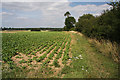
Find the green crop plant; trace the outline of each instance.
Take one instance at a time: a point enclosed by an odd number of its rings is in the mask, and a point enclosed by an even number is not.
[[[32,59],[28,59],[27,63],[28,61],[28,63],[32,62]]]
[[[22,66],[22,69],[26,69],[26,66]]]
[[[37,55],[35,58],[34,56],[32,60],[36,60],[37,59]]]
[[[31,55],[36,55],[35,52],[32,52]]]
[[[18,56],[14,57],[17,58],[22,58],[24,57]]]
[[[47,59],[44,63],[43,61],[43,65],[47,65],[48,62],[49,64],[50,60],[51,59]]]
[[[57,60],[56,59],[53,61],[53,65],[56,67],[60,67],[60,65],[59,65]]]
[[[22,63],[26,63],[27,61],[26,62],[23,58],[20,62],[19,60],[20,65]]]

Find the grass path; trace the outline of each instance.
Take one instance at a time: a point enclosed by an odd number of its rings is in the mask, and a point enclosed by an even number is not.
[[[106,57],[100,53],[96,51],[96,48],[91,45],[85,37],[80,35],[80,34],[70,32],[72,38],[72,42],[73,44],[71,46],[71,52],[73,57],[72,58],[72,62],[70,66],[65,66],[62,71],[62,74],[66,74],[64,76],[64,78],[117,78],[118,74],[118,67],[117,63],[113,62],[113,60],[107,57]]]

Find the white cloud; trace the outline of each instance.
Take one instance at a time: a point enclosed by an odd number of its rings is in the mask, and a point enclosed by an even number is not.
[[[0,15],[13,15],[13,13],[4,12],[0,12]]]
[[[2,2],[68,2],[68,0],[2,0]]]
[[[17,17],[17,19],[20,19],[25,20],[29,18],[25,17]]]
[[[3,2],[110,2],[111,0],[0,0]],[[116,0],[112,0],[114,1],[116,1]],[[120,0],[117,0],[118,1]]]
[[[18,19],[19,19],[19,21],[14,19],[15,20],[11,20],[11,23],[9,22],[9,25],[14,25],[14,27],[16,23],[17,26],[21,26],[21,24],[25,27],[31,25],[29,26],[36,27],[44,26],[57,27],[63,27],[64,25],[64,18],[65,20],[64,13],[69,10],[72,15],[73,16],[77,19],[80,18],[78,17],[84,14],[91,13],[96,16],[100,15],[102,11],[109,8],[109,7],[111,7],[106,4],[97,6],[98,5],[78,5],[74,7],[69,6],[70,2],[45,2],[35,3],[37,2],[31,3],[12,3],[8,2],[10,3],[3,3],[3,8],[4,8],[12,12],[14,13],[12,14],[16,14],[16,16],[12,15]],[[41,13],[32,14],[34,15],[29,16],[28,15],[30,15],[30,13],[32,13],[36,12],[38,11]],[[27,15],[28,16],[24,15],[22,14],[25,12],[27,12]],[[33,16],[38,16],[35,18],[30,18]],[[3,20],[9,19],[10,18],[4,18]],[[4,20],[3,23],[5,25],[7,25],[8,23],[4,23]],[[22,16],[20,15],[21,13],[22,15]],[[4,14],[6,14],[5,12]],[[23,20],[24,18],[24,22]]]
[[[34,4],[35,3],[24,2],[26,3],[22,2],[3,2],[2,4],[3,8],[13,11],[11,10],[15,11],[14,10],[26,11],[29,11],[36,10],[36,6],[32,4]]]

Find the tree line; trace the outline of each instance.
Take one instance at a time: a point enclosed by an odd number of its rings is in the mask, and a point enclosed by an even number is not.
[[[107,39],[108,41],[108,39],[112,41],[116,41],[119,42],[120,40],[120,1],[118,2],[111,2],[107,4],[112,6],[112,8],[110,9],[104,10],[103,13],[102,12],[100,16],[96,16],[96,17],[91,14],[84,14],[84,15],[79,17],[78,22],[76,22],[75,18],[71,16],[69,15],[71,15],[69,11],[68,11],[63,15],[66,16],[67,16],[65,20],[65,24],[64,29],[66,31],[75,30],[73,31],[78,31],[82,33],[86,36],[91,38],[95,38],[99,40],[103,39]]]
[[[62,28],[13,28],[9,27],[11,28],[1,27],[1,29],[2,31],[7,30],[25,30],[38,31],[44,30],[57,31],[62,31],[64,29]]]

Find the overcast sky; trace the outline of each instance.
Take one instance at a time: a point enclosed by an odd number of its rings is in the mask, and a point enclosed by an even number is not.
[[[102,12],[102,11],[110,8],[110,6],[105,3],[108,3],[104,0],[101,0],[104,2],[97,2],[94,0],[96,2],[73,2],[65,0],[62,1],[64,2],[18,2],[17,1],[15,2],[2,2],[2,10],[0,10],[0,15],[2,15],[2,27],[23,27],[27,28],[34,27],[55,27],[60,28],[64,27],[64,21],[65,19],[64,14],[67,10],[68,11],[70,12],[72,16],[74,16],[77,21],[80,15],[81,17],[83,14],[87,14],[89,13],[94,15],[95,16],[99,16]],[[8,0],[4,0],[6,1]],[[98,1],[100,0],[96,0]]]

